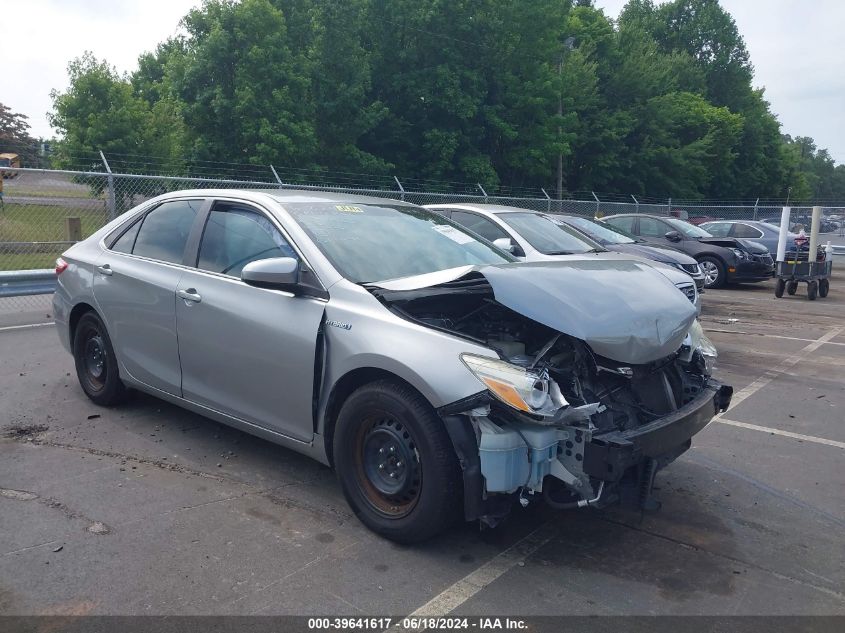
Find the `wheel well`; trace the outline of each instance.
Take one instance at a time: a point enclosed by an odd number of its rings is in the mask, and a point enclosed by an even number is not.
[[[417,389],[407,381],[397,375],[386,370],[375,368],[358,368],[342,376],[334,385],[326,408],[323,434],[325,450],[330,464],[333,468],[333,436],[337,417],[343,404],[352,393],[361,386],[383,379],[389,379],[407,386],[419,393]]]
[[[69,340],[72,348],[74,339],[76,328],[79,321],[84,314],[88,312],[97,312],[91,305],[83,302],[74,306],[70,313],[68,321],[69,331]]]
[[[700,254],[696,256],[696,260],[700,262],[703,259],[707,258],[716,260],[720,262],[726,269],[728,265],[726,260],[721,256],[715,253],[710,252],[706,252]]]

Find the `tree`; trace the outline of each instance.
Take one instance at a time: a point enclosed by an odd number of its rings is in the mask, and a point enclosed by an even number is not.
[[[187,127],[191,158],[214,161],[293,165],[309,167],[314,165],[316,144],[313,98],[310,93],[312,62],[306,50],[291,48],[284,14],[267,0],[244,0],[238,4],[231,0],[209,0],[201,8],[190,11],[183,21],[187,34],[179,53],[171,51],[164,70]]]
[[[7,106],[0,102],[0,152],[10,152],[19,154],[25,164],[31,163],[36,154],[35,139],[30,136],[28,119],[26,115],[14,112]]]

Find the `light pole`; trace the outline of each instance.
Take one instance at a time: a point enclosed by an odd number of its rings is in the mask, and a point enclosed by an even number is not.
[[[562,68],[564,56],[566,50],[572,50],[574,47],[575,37],[569,37],[564,40],[558,67],[559,84],[558,116],[561,120],[563,114],[562,91]],[[557,165],[557,194],[558,200],[562,200],[563,186],[563,156],[562,151],[559,151]],[[562,139],[562,128],[559,123],[558,130],[558,135],[559,143]]]

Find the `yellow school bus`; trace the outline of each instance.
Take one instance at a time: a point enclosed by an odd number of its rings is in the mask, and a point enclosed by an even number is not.
[[[14,153],[0,153],[0,167],[21,168],[21,163],[19,155]],[[18,175],[18,172],[5,169],[2,172],[2,178],[12,178]]]

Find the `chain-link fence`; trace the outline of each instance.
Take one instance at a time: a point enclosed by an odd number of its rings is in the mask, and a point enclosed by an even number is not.
[[[306,179],[298,177],[295,185],[287,182],[270,166],[265,171],[267,180],[130,174],[32,169],[0,169],[4,173],[0,211],[0,311],[45,304],[43,298],[37,299],[53,281],[44,274],[18,272],[52,269],[57,257],[72,244],[90,235],[107,222],[144,201],[166,192],[185,189],[222,188],[272,189],[291,188],[343,192],[399,199],[418,204],[461,202],[505,205],[545,212],[601,217],[621,213],[671,215],[696,222],[706,219],[779,219],[783,202],[728,204],[677,201],[645,202],[630,195],[631,201],[605,200],[591,193],[591,199],[554,199],[543,190],[534,197],[525,189],[517,195],[489,195],[482,186],[457,183],[438,183],[390,178],[369,181],[367,186],[356,186],[352,179],[328,185],[313,177]],[[841,236],[845,226],[843,207],[827,207],[825,216],[831,220],[826,227]],[[810,207],[792,208],[795,215],[809,215]],[[252,171],[251,178],[263,172]]]

